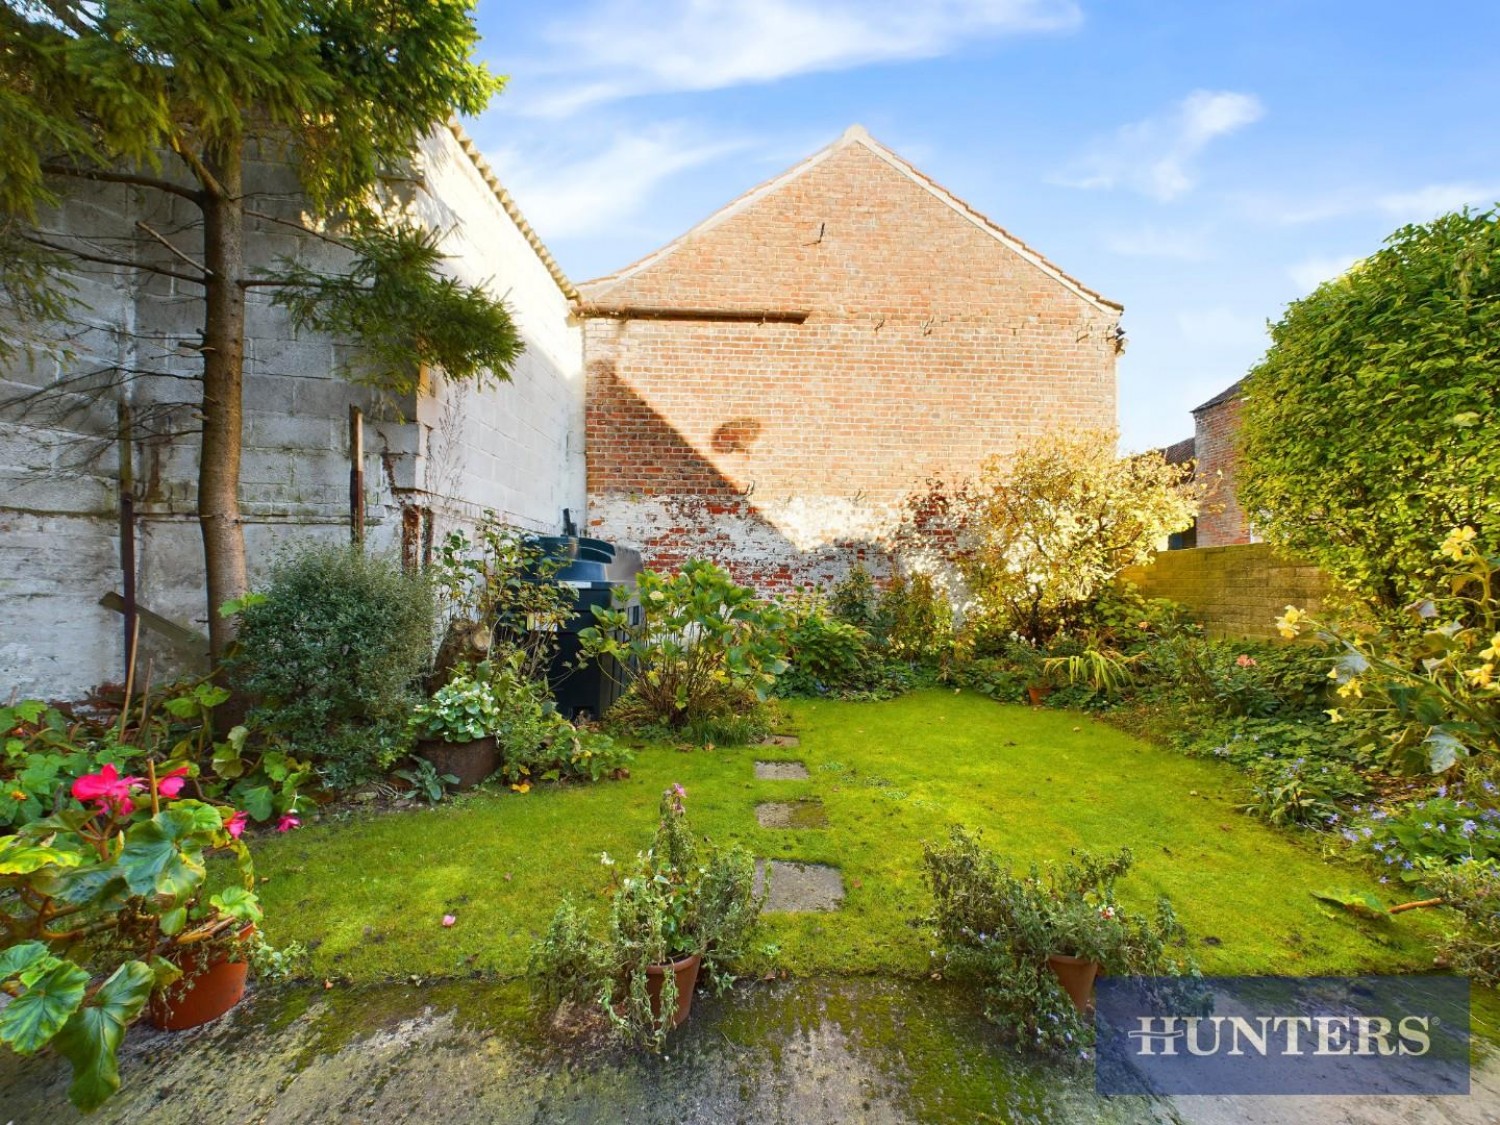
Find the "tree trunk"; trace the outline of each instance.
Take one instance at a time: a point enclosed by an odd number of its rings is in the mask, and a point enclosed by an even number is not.
[[[229,145],[209,155],[205,163],[218,184],[205,193],[204,260],[208,270],[204,338],[203,417],[198,489],[198,513],[203,541],[211,660],[216,667],[234,638],[234,621],[219,614],[222,604],[242,596],[247,590],[246,550],[239,506],[239,491],[243,414],[242,391],[244,355],[245,293],[239,283],[244,276],[243,146]]]

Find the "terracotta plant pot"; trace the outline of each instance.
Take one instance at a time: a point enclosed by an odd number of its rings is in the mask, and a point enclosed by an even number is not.
[[[161,1030],[178,1031],[198,1026],[224,1014],[236,1005],[244,994],[249,966],[246,961],[230,961],[230,951],[222,946],[203,948],[189,946],[169,953],[166,957],[183,970],[183,977],[151,995],[148,1007],[149,1020]],[[240,941],[248,940],[256,927],[248,924],[237,934]]]
[[[1028,685],[1026,689],[1030,703],[1034,707],[1040,707],[1047,696],[1051,694],[1054,689],[1049,685]]]
[[[1092,1005],[1092,997],[1095,979],[1101,970],[1100,964],[1094,961],[1064,954],[1049,954],[1047,961],[1048,966],[1069,996],[1080,1015],[1087,1015]]]
[[[661,998],[666,973],[670,970],[674,976],[677,990],[676,1009],[671,1020],[670,1028],[675,1028],[686,1021],[690,1013],[693,993],[701,963],[701,955],[695,954],[670,964],[646,966],[648,996],[650,1000],[653,1019],[659,1022],[661,1018]]]
[[[432,740],[422,740],[417,743],[416,754],[431,762],[439,775],[450,774],[459,778],[459,788],[471,788],[478,785],[497,770],[500,764],[495,737],[487,737],[482,739],[461,743]]]

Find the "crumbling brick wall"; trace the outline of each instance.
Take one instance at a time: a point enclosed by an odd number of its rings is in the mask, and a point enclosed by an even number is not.
[[[961,477],[1030,436],[1061,426],[1114,427],[1119,307],[1087,290],[856,130],[840,142],[747,196],[639,265],[582,287],[587,377],[587,472],[591,534],[643,549],[649,565],[672,566],[689,556],[710,557],[766,591],[836,580],[855,559],[883,570],[903,499],[929,476]]]

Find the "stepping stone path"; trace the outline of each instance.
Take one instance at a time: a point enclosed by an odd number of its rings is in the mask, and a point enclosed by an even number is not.
[[[754,768],[754,775],[757,780],[807,780],[810,776],[804,764],[800,762],[776,762],[756,761]]]
[[[771,912],[826,912],[838,910],[846,895],[840,868],[826,865],[764,859],[756,859],[754,892],[759,895],[765,887],[768,872],[770,877],[770,890],[764,909]],[[784,829],[824,829],[830,823],[819,798],[759,803],[756,809],[757,820],[762,827]],[[798,781],[811,779],[806,765],[799,761],[755,761],[754,778],[765,781]],[[762,745],[786,748],[800,745],[800,739],[791,735],[774,735],[763,741]]]
[[[758,804],[756,808],[757,819],[761,827],[787,829],[818,829],[828,827],[829,821],[820,799],[784,802],[766,802]]]
[[[844,886],[840,869],[831,866],[771,860],[756,860],[754,891],[758,895],[764,887],[767,867],[771,877],[771,888],[764,910],[774,912],[827,912],[839,909],[844,897]]]

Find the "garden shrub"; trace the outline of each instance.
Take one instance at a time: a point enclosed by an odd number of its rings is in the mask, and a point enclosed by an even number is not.
[[[834,618],[870,633],[877,629],[879,616],[879,591],[869,571],[862,564],[855,564],[834,587],[828,598],[828,609]]]
[[[1010,459],[991,458],[974,479],[949,490],[938,482],[909,499],[900,538],[914,549],[939,555],[960,574],[981,617],[991,618],[993,628],[1041,643],[1076,625],[1095,598],[1127,567],[1148,561],[1159,538],[1192,522],[1201,488],[1188,482],[1190,467],[1169,465],[1159,452],[1119,458],[1114,433],[1102,431],[1048,434],[1020,447]]]
[[[1346,840],[1375,861],[1378,870],[1405,883],[1431,884],[1437,871],[1470,861],[1500,860],[1500,815],[1491,796],[1488,804],[1451,792],[1442,786],[1437,794],[1396,808],[1372,808],[1367,819],[1344,830]]]
[[[953,639],[953,610],[947,596],[927,573],[916,573],[909,576],[895,574],[877,601],[876,627],[890,656],[913,663],[938,662],[951,651]]]
[[[725,571],[706,561],[690,560],[677,575],[667,576],[648,570],[639,573],[634,589],[617,588],[611,608],[593,607],[596,624],[580,632],[581,650],[586,659],[614,658],[615,666],[635,669],[628,691],[610,712],[611,721],[658,725],[677,732],[697,722],[741,715],[754,710],[785,669],[784,617],[779,609],[758,600],[754,590],[737,585]]]
[[[665,973],[656,1012],[648,997],[648,967],[666,965],[695,954],[702,957],[699,978],[720,994],[733,983],[732,965],[743,957],[766,899],[754,891],[755,859],[742,845],[721,849],[696,836],[687,821],[684,787],[675,784],[661,796],[656,831],[649,849],[637,853],[633,864],[618,864],[605,853],[600,858],[613,872],[604,937],[597,936],[593,915],[565,897],[543,937],[532,949],[533,974],[546,1001],[595,1005],[624,1040],[660,1050],[670,1029],[678,998],[672,972]]]
[[[1422,595],[1433,579],[1433,552],[1449,527],[1469,525],[1486,553],[1500,551],[1500,479],[1495,472],[1496,420],[1500,409],[1500,214],[1463,212],[1397,231],[1380,250],[1287,308],[1265,357],[1245,381],[1239,498],[1266,537],[1393,611]]]
[[[307,544],[280,557],[272,566],[268,583],[242,606],[237,648],[227,663],[234,684],[254,701],[248,722],[256,730],[279,738],[312,761],[328,787],[339,790],[381,775],[410,748],[407,719],[418,698],[417,683],[431,661],[434,614],[432,592],[424,578],[404,572],[395,560],[348,547]]]
[[[1274,715],[1316,711],[1324,701],[1329,687],[1328,673],[1329,650],[1318,645],[1290,646],[1243,640],[1215,640],[1184,632],[1163,638],[1143,650],[1141,662],[1144,680],[1158,692],[1191,703],[1204,704],[1216,715],[1266,718]]]
[[[1462,925],[1448,933],[1438,947],[1439,961],[1454,972],[1487,986],[1500,985],[1500,864],[1493,859],[1467,859],[1437,874],[1432,880],[1432,886],[1444,899],[1445,904],[1460,915]]]
[[[775,692],[780,698],[833,697],[851,700],[878,700],[892,698],[936,677],[923,674],[923,668],[891,655],[869,632],[833,615],[829,604],[814,592],[804,592],[781,600],[781,607],[786,619],[787,667],[777,678]]]
[[[482,628],[486,652],[467,662],[519,660],[518,671],[524,679],[542,681],[557,650],[560,629],[576,615],[577,590],[552,580],[563,562],[547,555],[529,534],[502,522],[488,511],[474,530],[473,538],[461,531],[452,532],[439,547],[429,573],[434,586],[446,637],[461,633],[466,625]],[[447,674],[448,666],[437,670]]]
[[[1146,598],[1134,583],[1121,579],[1102,588],[1094,599],[1080,612],[1079,629],[1127,654],[1149,647],[1163,638],[1199,631],[1185,606],[1164,598]]]
[[[836,695],[866,687],[869,667],[875,659],[870,635],[862,629],[832,615],[818,594],[808,592],[782,599],[781,608],[786,620],[787,667],[777,679],[776,692],[784,697]]]
[[[1342,762],[1300,758],[1265,758],[1248,766],[1252,784],[1252,800],[1245,810],[1274,824],[1321,828],[1331,828],[1339,822],[1341,809],[1351,801],[1370,793],[1370,783],[1356,769]]]
[[[1114,884],[1128,873],[1133,861],[1128,848],[1106,859],[1079,852],[1062,868],[1032,866],[1026,875],[1016,876],[998,857],[982,848],[977,833],[955,826],[944,845],[923,844],[923,872],[935,901],[934,922],[946,972],[980,986],[986,1017],[1029,1048],[1075,1052],[1092,1043],[1092,1023],[1081,1017],[1047,966],[1048,954],[1059,953],[1097,961],[1108,974],[1171,975],[1193,970],[1170,955],[1169,946],[1183,943],[1184,934],[1167,899],[1159,899],[1154,917],[1130,913],[1117,902]]]
[[[1336,643],[1340,650],[1328,674],[1336,681],[1337,706],[1329,711],[1335,721],[1343,721],[1346,712],[1376,717],[1386,728],[1387,761],[1393,768],[1442,774],[1457,771],[1468,758],[1492,765],[1500,752],[1500,557],[1490,557],[1481,550],[1473,527],[1452,529],[1437,552],[1440,560],[1432,594],[1409,605],[1405,626],[1387,621],[1376,630],[1345,630],[1316,621],[1291,606],[1278,623],[1287,638],[1318,631]]]

